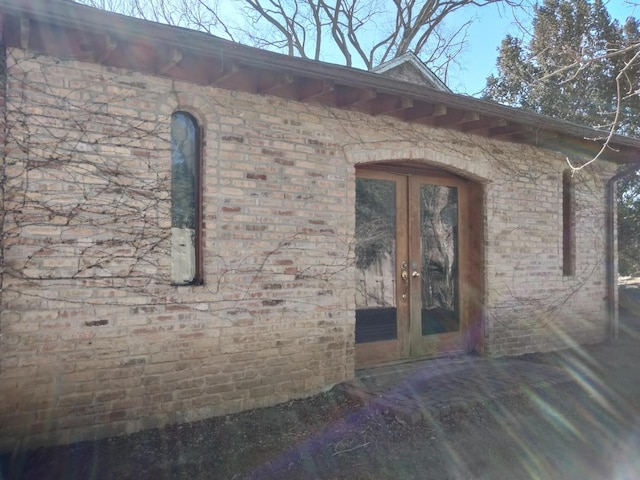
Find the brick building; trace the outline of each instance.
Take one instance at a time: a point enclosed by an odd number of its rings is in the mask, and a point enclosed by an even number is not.
[[[592,158],[602,146],[601,132],[457,94],[426,79],[434,88],[389,77],[393,69],[408,72],[413,63],[374,73],[290,57],[246,47],[200,33],[116,15],[65,2],[0,0],[0,82],[3,134],[2,291],[0,301],[0,450],[102,437],[264,406],[316,393],[352,377],[358,366],[472,352],[490,356],[512,355],[602,341],[616,334],[615,255],[613,188],[619,165],[639,161],[640,141],[616,136],[602,158],[572,177],[567,171],[567,158],[576,166]]]

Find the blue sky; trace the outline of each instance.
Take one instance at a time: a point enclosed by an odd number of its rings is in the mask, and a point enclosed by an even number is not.
[[[491,5],[476,9],[476,18],[468,30],[468,44],[463,50],[460,56],[461,69],[451,72],[448,85],[453,91],[470,95],[477,95],[485,86],[487,77],[496,71],[495,66],[498,46],[508,32],[515,36],[519,36],[519,28],[515,22],[511,11]],[[612,17],[622,22],[629,16],[639,17],[640,13],[640,6],[631,4],[631,1],[640,2],[636,0],[611,0],[606,3],[607,9]],[[518,14],[520,21],[528,28],[531,24],[531,19],[526,16],[532,13],[532,9]],[[469,13],[458,14],[462,22],[468,18]]]
[[[471,19],[472,21],[467,33],[467,42],[458,57],[458,66],[451,67],[446,83],[455,92],[474,96],[478,96],[486,84],[486,78],[492,73],[496,72],[495,66],[499,45],[508,33],[514,36],[522,36],[518,22],[528,29],[532,24],[533,6],[537,0],[522,0],[531,7],[514,11],[509,7],[499,6],[494,4],[483,7],[469,7],[455,13],[446,21],[448,29],[455,31],[463,24]],[[640,0],[605,0],[607,9],[612,17],[622,22],[629,16],[640,17]],[[218,0],[219,12],[223,17],[229,18],[236,15],[235,4],[229,0]],[[342,64],[344,57],[335,51],[323,50],[322,57],[324,61]],[[364,68],[364,64],[359,64],[357,56],[354,56],[354,68]]]

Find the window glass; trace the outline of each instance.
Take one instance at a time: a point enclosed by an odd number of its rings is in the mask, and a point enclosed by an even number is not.
[[[574,275],[575,271],[575,194],[571,170],[566,170],[563,174],[563,180],[562,184],[563,190],[562,194],[563,216],[563,275],[568,276]]]
[[[199,144],[197,124],[191,115],[183,112],[177,112],[172,115],[171,122],[171,208],[172,266],[171,277],[172,283],[181,285],[194,283],[197,279],[198,211],[199,161]]]

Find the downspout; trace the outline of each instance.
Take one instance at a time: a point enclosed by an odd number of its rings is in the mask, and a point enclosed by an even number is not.
[[[8,144],[8,136],[9,130],[7,116],[7,86],[8,78],[7,55],[7,49],[5,40],[6,30],[6,17],[4,13],[0,11],[0,311],[4,310],[3,299],[3,286],[5,266],[4,261],[5,256],[4,251],[5,246],[4,241],[4,233],[6,213],[5,211],[6,193],[6,177],[5,172],[7,160]],[[2,329],[0,324],[0,342],[2,339]]]
[[[634,173],[640,171],[640,161],[630,165],[609,179],[606,186],[606,274],[607,296],[607,305],[609,340],[613,341],[618,339],[619,331],[619,325],[618,304],[616,256],[616,225],[615,221],[616,215],[616,200],[615,196],[616,190],[616,182],[622,178]]]

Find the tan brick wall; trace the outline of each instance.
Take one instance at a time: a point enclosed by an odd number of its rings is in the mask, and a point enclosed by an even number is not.
[[[9,52],[8,108],[11,122],[7,170],[8,214],[4,229],[6,266],[2,296],[0,378],[0,448],[95,438],[268,405],[315,393],[354,376],[354,324],[353,255],[355,163],[409,159],[453,171],[485,184],[486,351],[492,356],[563,347],[570,336],[580,342],[602,340],[604,333],[604,233],[603,174],[587,174],[589,188],[579,198],[577,276],[562,277],[561,184],[564,157],[537,149],[345,111],[171,81],[82,63],[33,57],[15,49]],[[180,287],[169,286],[169,118],[177,108],[192,112],[204,128],[204,286]]]
[[[510,355],[566,348],[575,344],[591,343],[604,340],[606,335],[606,307],[605,220],[604,190],[606,185],[606,169],[610,176],[614,171],[608,166],[597,166],[588,171],[583,171],[575,175],[575,230],[576,270],[573,276],[563,276],[562,213],[562,170],[566,165],[561,158],[559,163],[540,164],[519,176],[497,177],[501,184],[493,183],[487,189],[487,214],[488,235],[486,239],[487,305],[486,316],[487,350],[490,355]]]

